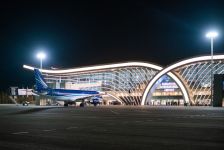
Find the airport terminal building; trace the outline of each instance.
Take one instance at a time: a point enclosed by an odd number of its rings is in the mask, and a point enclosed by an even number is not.
[[[202,56],[185,59],[173,64],[166,66],[162,66],[147,62],[130,62],[111,64],[99,65],[77,68],[52,70],[42,69],[41,71],[50,87],[55,88],[89,90],[96,90],[104,93],[103,98],[106,104],[116,101],[124,105],[182,105],[186,104],[193,105],[210,105],[212,96],[211,91],[211,80],[213,80],[211,73],[216,74],[224,74],[224,55],[214,55],[211,62],[211,56]],[[32,70],[35,67],[24,65],[24,68]]]

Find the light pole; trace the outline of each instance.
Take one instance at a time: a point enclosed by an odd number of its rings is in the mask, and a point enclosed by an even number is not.
[[[43,59],[47,58],[46,57],[46,54],[44,52],[40,52],[37,54],[37,58],[40,59],[40,68],[42,71],[42,63]]]
[[[206,36],[208,38],[210,38],[211,44],[211,67],[210,71],[211,75],[211,105],[213,105],[213,62],[214,64],[213,59],[213,42],[214,38],[218,36],[218,33],[214,31],[211,31],[207,33]]]

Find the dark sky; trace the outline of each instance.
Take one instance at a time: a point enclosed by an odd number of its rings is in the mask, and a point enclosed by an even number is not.
[[[215,53],[224,53],[224,4],[222,1],[210,0],[196,0],[176,1],[168,0],[164,1],[158,0],[154,1],[132,0],[127,1],[115,0],[96,1],[90,0],[59,1],[53,0],[36,1],[32,0],[22,1],[12,1],[0,2],[0,48],[1,54],[0,61],[1,65],[0,84],[0,89],[5,89],[10,86],[16,86],[25,87],[33,84],[33,75],[31,71],[24,70],[21,65],[25,64],[39,66],[39,60],[35,58],[36,52],[40,49],[44,49],[48,56],[43,64],[45,68],[50,66],[62,68],[67,68],[107,63],[130,61],[134,60],[151,62],[165,66],[181,59],[199,55],[210,54],[210,41],[204,37],[206,31],[212,28],[216,28],[220,33],[219,37],[215,40],[214,47]]]

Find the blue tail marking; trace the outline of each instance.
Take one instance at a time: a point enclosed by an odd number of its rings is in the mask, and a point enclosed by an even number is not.
[[[45,80],[44,79],[41,73],[38,69],[34,69],[35,81],[36,90],[39,91],[47,90],[48,88],[48,87]]]

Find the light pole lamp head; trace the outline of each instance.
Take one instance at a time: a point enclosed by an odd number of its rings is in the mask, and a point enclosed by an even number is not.
[[[40,52],[37,54],[37,58],[42,60],[46,58],[46,54],[44,52]]]
[[[208,38],[214,38],[218,36],[218,32],[214,31],[211,31],[207,33],[206,36]]]

